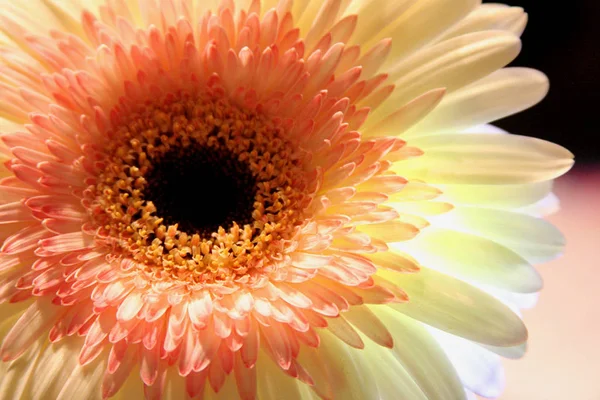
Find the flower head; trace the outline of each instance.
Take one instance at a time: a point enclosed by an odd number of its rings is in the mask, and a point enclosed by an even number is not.
[[[485,130],[484,124],[531,106],[545,96],[548,80],[539,72],[522,68],[502,68],[518,54],[526,17],[521,9],[469,0],[342,1],[197,1],[189,0],[10,2],[0,16],[4,43],[0,48],[0,121],[2,128],[0,295],[1,393],[11,398],[197,398],[215,396],[246,399],[309,398],[460,399],[475,393],[493,398],[502,389],[498,357],[521,355],[528,334],[518,314],[541,287],[541,280],[531,264],[555,257],[562,248],[562,235],[538,217],[552,207],[551,180],[570,169],[573,156],[563,148],[541,140]]]

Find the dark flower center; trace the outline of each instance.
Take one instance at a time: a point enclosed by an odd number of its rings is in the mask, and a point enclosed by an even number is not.
[[[227,229],[235,222],[240,226],[252,223],[252,214],[256,191],[256,181],[247,162],[238,160],[237,156],[223,148],[190,145],[185,148],[175,148],[170,150],[157,160],[154,160],[152,169],[145,176],[147,184],[143,191],[145,201],[152,201],[157,209],[157,214],[164,218],[166,225],[178,224],[180,230],[193,234],[198,233],[202,236],[209,236],[220,227]]]

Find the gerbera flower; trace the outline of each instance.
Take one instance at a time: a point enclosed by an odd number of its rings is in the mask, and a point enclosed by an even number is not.
[[[518,54],[526,17],[521,9],[469,0],[261,1],[126,0],[89,1],[32,0],[3,2],[0,101],[4,161],[0,186],[2,241],[0,264],[1,338],[0,397],[13,399],[196,398],[460,399],[471,395],[498,396],[502,387],[499,357],[521,356],[528,335],[517,311],[533,301],[542,281],[531,264],[549,259],[561,252],[562,236],[537,216],[553,207],[551,180],[571,168],[572,154],[559,146],[532,138],[485,131],[484,124],[531,106],[546,94],[548,82],[542,73],[524,68],[502,68]]]

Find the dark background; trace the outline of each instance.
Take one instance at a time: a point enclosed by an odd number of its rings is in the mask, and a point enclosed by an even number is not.
[[[523,37],[523,49],[520,55],[511,65],[531,67],[543,71],[550,78],[550,93],[539,105],[514,116],[508,117],[495,123],[500,127],[514,133],[539,137],[565,146],[575,154],[578,163],[600,162],[600,124],[598,120],[600,116],[600,0],[507,0],[501,2],[516,6],[523,7],[529,15],[529,21]]]

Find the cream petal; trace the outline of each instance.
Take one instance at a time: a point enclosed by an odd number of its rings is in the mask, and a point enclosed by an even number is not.
[[[347,312],[343,313],[344,318],[347,320],[364,334],[379,345],[391,348],[394,346],[394,341],[385,324],[375,315],[373,313],[369,307],[364,305],[357,305],[350,308]]]
[[[553,259],[564,250],[565,238],[555,226],[543,219],[521,213],[485,208],[461,206],[454,208],[451,212],[429,219],[433,225],[450,229],[454,229],[484,237],[513,250],[532,263],[542,263]]]
[[[413,319],[380,306],[376,307],[370,306],[373,311],[390,330],[395,341],[393,352],[399,361],[419,386],[429,400],[461,399],[464,393],[462,385],[452,365],[435,339],[430,335],[422,324]]]
[[[529,309],[533,308],[537,304],[539,297],[539,292],[527,293],[519,293],[511,292],[491,287],[486,287],[482,286],[483,290],[484,290],[501,301],[517,313],[523,309]]]
[[[535,203],[543,199],[551,192],[553,185],[552,180],[525,184],[493,185],[475,185],[471,184],[451,185],[441,185],[439,186],[443,194],[437,199],[447,201],[453,204],[461,204],[488,207],[493,207],[511,209],[527,206]]]
[[[573,164],[572,153],[560,146],[543,140],[524,136],[500,134],[462,134],[435,135],[416,138],[409,143],[424,151],[424,156],[395,163],[391,170],[406,178],[422,180],[429,183],[495,184],[533,183],[556,178],[570,169]]]
[[[20,357],[13,361],[9,362],[0,362],[0,398],[17,398],[21,397],[30,379],[33,378],[33,368],[39,355],[42,341],[37,339]],[[0,340],[2,340],[15,324],[21,315],[29,306],[31,302],[25,301],[26,302],[2,304],[0,306]]]
[[[492,286],[511,291],[528,293],[539,291],[542,286],[542,279],[532,265],[513,251],[491,240],[475,235],[432,226],[422,231],[420,235],[408,243],[393,244],[394,248],[407,252],[417,259],[421,265],[453,276],[462,279]]]
[[[452,363],[465,387],[471,391],[481,396],[488,398],[496,398],[502,393],[504,386],[504,371],[499,356],[465,339],[431,328],[430,332],[441,345]]]
[[[519,36],[523,33],[528,19],[527,15],[521,7],[510,7],[506,5],[493,3],[494,4],[484,4],[479,7],[445,33],[439,39],[440,41],[444,40],[467,33],[488,30],[502,30],[507,31]]]
[[[390,79],[403,89],[403,97],[410,98],[409,93],[419,93],[435,88],[446,87],[450,92],[475,81],[485,76],[512,61],[520,51],[521,46],[519,38],[511,34],[499,31],[483,31],[464,35],[433,45],[398,63],[390,71]],[[412,91],[406,89],[402,86],[412,83],[409,87]],[[421,86],[429,86],[424,90]]]
[[[74,368],[69,371],[69,377],[66,381],[59,394],[56,400],[71,400],[75,398],[94,400],[101,400],[101,391],[100,389],[104,371],[105,371],[105,361],[97,358],[93,363],[83,366],[76,364]]]
[[[306,34],[306,32],[310,27],[314,18],[320,7],[321,2],[316,0],[299,0],[293,2],[292,11],[292,15],[294,16],[294,20],[298,21],[298,25],[301,29],[302,33]]]
[[[30,306],[30,302],[26,301],[15,303],[6,303],[0,304],[0,340],[3,340],[5,336],[10,330],[14,324],[20,317],[25,310]]]
[[[400,15],[398,19],[387,28],[372,36],[366,44],[367,46],[376,42],[385,37],[391,37],[394,42],[390,56],[387,63],[387,67],[394,66],[398,60],[407,56],[425,45],[440,35],[447,29],[462,19],[479,4],[481,0],[422,0],[417,2],[405,12]]]
[[[83,9],[81,2],[66,0],[41,0],[45,7],[60,25],[62,29],[60,29],[79,36],[83,38],[86,36],[80,22],[80,14]]]
[[[516,346],[506,347],[499,347],[487,345],[481,345],[490,351],[495,353],[505,358],[512,359],[519,359],[524,356],[527,349],[527,343],[524,343]]]
[[[20,124],[0,117],[0,132],[1,134],[8,133],[17,132],[15,131],[23,130],[23,126]]]
[[[260,371],[257,375],[257,397],[260,399],[276,399],[284,393],[286,398],[292,400],[302,400],[303,391],[300,390],[300,385],[304,385],[299,381],[283,373],[279,367],[270,359],[268,355],[261,351],[257,363],[256,368]]]
[[[311,28],[306,32],[305,41],[307,49],[312,49],[317,42],[337,20],[337,17],[339,13],[342,0],[326,0],[322,2],[322,6],[319,11],[311,22]]]
[[[495,72],[480,80],[448,95],[441,102],[425,119],[418,123],[403,134],[403,139],[421,135],[457,131],[482,124],[497,120],[524,110],[536,104],[544,98],[548,90],[549,85],[547,77],[541,72],[526,68],[505,68]]]
[[[312,388],[314,395],[320,398],[333,398],[337,385],[342,387],[344,378],[339,371],[334,368],[331,363],[323,359],[320,345],[316,348],[305,346],[301,348],[297,359],[301,365],[313,379],[313,384]],[[320,342],[322,337],[318,336]]]
[[[50,29],[66,30],[61,21],[45,3],[53,3],[52,0],[33,0],[26,2],[19,2],[8,0],[0,0],[0,7],[2,7],[4,17],[7,17],[17,22],[29,33],[35,33],[41,35],[47,35]],[[15,31],[12,24],[3,24],[1,31],[16,39],[14,35],[18,35],[22,32]],[[38,21],[44,21],[43,25]]]
[[[377,386],[379,393],[379,399],[384,400],[395,400],[399,399],[430,400],[416,381],[412,371],[405,367],[393,351],[378,345],[367,339],[365,348],[362,354],[355,354],[364,363],[360,366],[363,370],[367,369],[372,372],[373,379]],[[405,345],[402,341],[399,345]]]
[[[377,274],[402,288],[409,295],[409,301],[401,304],[392,304],[388,306],[413,318],[445,331],[480,343],[498,346],[513,346],[524,342],[527,338],[527,331],[520,318],[498,300],[469,284],[444,274],[423,267],[418,274],[402,274],[381,270]]]
[[[335,335],[339,340],[355,348],[362,349],[364,348],[364,343],[361,338],[359,334],[348,322],[344,317],[340,316],[335,318],[331,318],[327,320],[328,324],[327,330]]]
[[[62,311],[61,308],[56,306],[46,299],[40,299],[30,305],[14,324],[10,330],[3,339],[2,345],[0,352],[3,361],[7,361],[14,360],[20,355],[46,331],[54,321],[56,316]]]
[[[389,78],[396,86],[396,90],[374,111],[373,115],[386,115],[394,111],[398,106],[406,103],[428,91],[438,88],[446,88],[448,94],[458,89],[474,82],[503,67],[515,58],[521,49],[520,39],[511,34],[498,31],[486,31],[464,35],[426,48],[396,65],[393,69],[389,70]]]
[[[321,337],[321,345],[317,351],[324,366],[328,372],[326,376],[335,391],[335,398],[360,400],[371,398],[377,398],[391,400],[400,398],[405,399],[425,400],[426,398],[409,374],[393,356],[391,350],[376,344],[368,338],[363,336],[366,347],[363,351],[349,347],[327,332],[322,332]],[[313,374],[315,380],[325,378]],[[302,362],[304,348],[299,354]]]
[[[65,340],[54,344],[48,345],[43,349],[34,370],[35,379],[30,382],[28,389],[29,398],[34,399],[57,399],[65,384],[78,364],[77,356],[83,343],[83,340],[72,338],[68,338],[71,340]],[[100,393],[100,381],[96,392]]]
[[[144,386],[142,382],[139,377],[139,366],[134,366],[125,382],[121,388],[114,397],[111,398],[111,400],[120,400],[143,399],[144,397]]]
[[[172,367],[167,372],[165,388],[162,399],[167,400],[182,400],[188,398],[186,391],[184,379],[179,375],[177,370]],[[232,386],[231,382],[234,379],[227,379],[225,386]],[[227,392],[231,394],[230,389],[226,389]],[[133,400],[133,397],[129,398]]]
[[[324,385],[318,381],[326,379],[336,397],[347,399],[363,399],[371,397],[377,398],[379,392],[372,373],[369,369],[365,369],[362,357],[356,358],[357,354],[364,355],[369,353],[361,351],[356,353],[348,346],[327,331],[320,331],[321,343],[319,349],[307,354],[302,353],[306,350],[301,348],[299,362],[306,368],[318,385]],[[314,364],[321,363],[324,370],[322,375],[317,375]],[[313,359],[309,361],[305,359],[312,356]]]
[[[359,15],[359,17],[356,31],[350,40],[350,44],[358,44],[362,46],[366,43],[374,43],[379,40],[375,38],[381,39],[385,37],[377,34],[400,19],[403,13],[413,6],[418,0],[399,0],[386,2],[382,2],[377,0],[369,0],[365,1],[359,1],[351,2],[346,13]]]
[[[225,382],[220,389],[218,393],[214,393],[211,387],[207,382],[205,386],[204,397],[200,397],[206,400],[220,400],[237,399],[239,398],[235,381],[232,373],[225,378]],[[168,396],[164,396],[166,400],[179,400],[183,397],[174,397],[170,395]],[[182,398],[187,400],[187,396]],[[294,397],[290,397],[290,399],[294,399]]]
[[[382,136],[397,136],[408,130],[415,124],[416,124],[429,114],[439,103],[447,90],[443,89],[434,89],[414,99],[389,115],[382,119],[375,116],[368,118],[362,129],[363,137]],[[379,113],[378,117],[383,117]]]
[[[293,13],[294,19],[298,21],[296,25],[300,28],[301,33],[304,37],[308,36],[311,31],[316,32],[325,33],[327,28],[336,23],[340,14],[341,16],[342,6],[342,0],[328,0],[324,1],[308,0],[302,0],[293,6]],[[317,35],[317,41],[321,37]]]
[[[13,399],[26,398],[26,392],[31,381],[36,379],[34,371],[40,355],[43,340],[37,340],[22,356],[15,360],[7,363],[0,362],[0,398]],[[14,320],[9,320],[11,324],[14,323]]]

